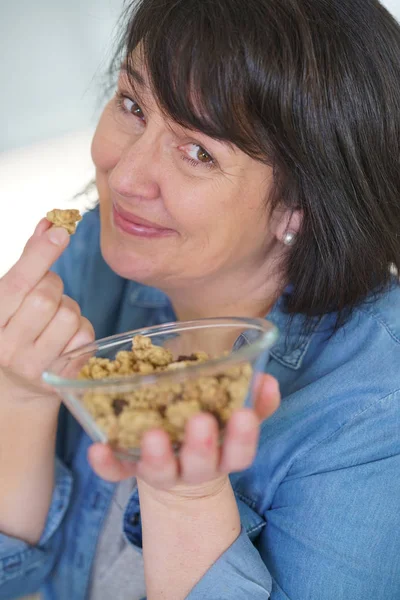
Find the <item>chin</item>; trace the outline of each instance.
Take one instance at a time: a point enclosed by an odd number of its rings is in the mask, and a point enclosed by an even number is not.
[[[157,269],[153,259],[147,256],[143,256],[139,254],[135,254],[131,248],[129,251],[121,245],[112,243],[102,235],[101,238],[101,251],[103,258],[109,267],[118,275],[126,279],[131,280],[153,287],[157,287],[161,282],[160,275],[161,269]]]

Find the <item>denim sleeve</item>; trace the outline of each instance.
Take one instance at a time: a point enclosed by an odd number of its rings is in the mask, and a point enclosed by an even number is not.
[[[242,529],[241,534],[231,546],[208,571],[187,597],[186,600],[203,600],[207,598],[218,600],[268,600],[270,597],[272,581],[269,573],[259,553],[250,540],[246,532]]]
[[[52,500],[45,527],[38,545],[34,547],[20,540],[0,534],[0,600],[12,599],[37,591],[52,569],[60,551],[62,542],[61,524],[69,504],[72,488],[72,477],[64,465],[57,459],[55,465],[55,486]]]
[[[273,578],[271,600],[302,600],[306,598],[322,600],[399,600],[400,593],[400,392],[396,392],[364,409],[327,439],[297,459],[276,492],[272,505],[266,515],[267,525],[257,542],[257,546],[269,569]]]

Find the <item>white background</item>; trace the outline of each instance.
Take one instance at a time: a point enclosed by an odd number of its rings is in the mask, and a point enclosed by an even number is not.
[[[102,100],[104,82],[102,78],[110,58],[117,20],[122,8],[122,0],[0,0],[0,80],[2,84],[2,92],[0,96],[0,151],[20,146],[89,126],[94,123]]]
[[[384,5],[399,19],[400,19],[400,0],[381,0]]]

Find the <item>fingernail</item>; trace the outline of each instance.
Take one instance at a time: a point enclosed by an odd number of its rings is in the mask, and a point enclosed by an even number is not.
[[[59,227],[51,227],[45,234],[49,237],[48,238],[53,244],[57,246],[61,246],[65,245],[65,244],[69,238],[69,235],[67,231],[63,228]]]
[[[257,431],[257,425],[254,419],[247,417],[248,418],[243,418],[237,423],[237,427],[238,433],[240,437],[245,438],[252,437]]]
[[[193,433],[199,441],[205,442],[213,438],[210,434],[210,421],[203,419],[198,419],[192,425],[193,429]]]
[[[146,450],[152,457],[157,458],[162,458],[165,454],[165,449],[164,445],[157,437],[153,436],[147,436],[145,442]]]

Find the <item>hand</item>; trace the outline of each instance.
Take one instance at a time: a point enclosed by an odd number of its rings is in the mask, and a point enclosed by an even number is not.
[[[21,257],[8,273],[0,279],[0,397],[3,404],[16,398],[31,399],[37,396],[43,396],[45,389],[40,383],[40,376],[50,363],[65,351],[71,350],[94,339],[93,327],[81,314],[77,303],[63,294],[63,283],[57,275],[48,270],[69,244],[69,236],[63,229],[53,228],[47,220],[42,219],[28,242]]]
[[[89,458],[92,466],[99,476],[110,481],[116,482],[135,476],[144,482],[146,487],[168,492],[183,497],[198,497],[217,493],[226,480],[229,473],[246,469],[252,464],[257,450],[260,423],[274,413],[281,403],[278,382],[269,375],[264,375],[259,380],[255,395],[254,409],[242,409],[233,414],[227,425],[223,446],[218,446],[218,426],[214,417],[206,413],[197,415],[190,420],[185,431],[185,440],[180,452],[180,459],[175,459],[167,434],[160,430],[146,432],[142,442],[142,457],[139,463],[135,464],[118,460],[107,445],[95,444],[89,449]]]

